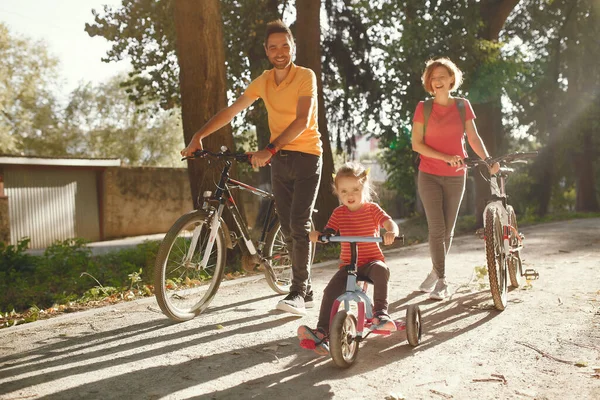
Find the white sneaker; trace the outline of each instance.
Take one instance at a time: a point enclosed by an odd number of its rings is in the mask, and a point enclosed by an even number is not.
[[[444,300],[444,298],[448,296],[448,288],[445,277],[443,278],[438,280],[433,291],[430,294],[430,299],[439,300]]]
[[[432,291],[438,280],[438,276],[436,272],[432,268],[432,270],[421,284],[418,289],[422,292],[428,293]]]

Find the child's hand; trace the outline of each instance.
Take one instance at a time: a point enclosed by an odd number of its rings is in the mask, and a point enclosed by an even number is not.
[[[318,239],[321,234],[321,232],[317,231],[313,231],[309,233],[309,240],[314,243],[318,242]]]
[[[384,234],[383,239],[383,244],[386,245],[390,245],[394,243],[396,235],[393,231],[388,231]]]

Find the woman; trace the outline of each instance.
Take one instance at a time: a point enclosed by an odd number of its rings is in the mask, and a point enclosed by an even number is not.
[[[430,293],[430,299],[441,300],[448,296],[448,290],[445,271],[445,260],[450,248],[456,221],[465,188],[466,169],[457,169],[463,165],[462,161],[467,155],[465,145],[465,133],[471,147],[477,155],[483,159],[488,159],[489,155],[477,131],[474,121],[475,116],[468,100],[452,97],[451,93],[460,87],[462,80],[462,73],[448,57],[427,61],[422,77],[422,83],[426,91],[434,96],[429,116],[425,122],[425,102],[421,101],[417,106],[413,119],[412,138],[412,149],[420,154],[420,160],[418,178],[418,189],[425,211],[428,224],[430,252],[433,266],[432,270],[420,286],[419,290]],[[496,163],[489,169],[492,174],[498,172],[500,166]]]

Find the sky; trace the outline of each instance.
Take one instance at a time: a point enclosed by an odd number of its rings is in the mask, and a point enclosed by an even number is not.
[[[34,40],[42,40],[48,45],[49,53],[60,60],[60,71],[64,84],[62,88],[62,95],[66,96],[81,82],[102,82],[115,75],[130,68],[130,63],[126,61],[103,63],[101,59],[111,47],[110,42],[100,37],[90,37],[84,30],[86,22],[93,23],[92,8],[101,11],[105,4],[115,7],[121,5],[121,0],[0,0],[0,22],[7,25],[10,33],[28,37]]]

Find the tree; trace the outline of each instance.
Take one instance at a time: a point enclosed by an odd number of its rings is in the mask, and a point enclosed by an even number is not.
[[[532,171],[536,181],[532,190],[532,197],[537,201],[537,213],[544,216],[552,207],[552,203],[562,203],[561,199],[573,186],[576,190],[576,210],[594,210],[598,208],[597,195],[600,185],[596,173],[600,164],[595,161],[600,150],[600,142],[594,133],[600,125],[599,116],[593,110],[598,108],[600,79],[600,69],[596,64],[585,61],[599,56],[598,35],[598,8],[593,1],[543,0],[530,0],[516,13],[507,26],[507,34],[520,38],[533,56],[526,62],[528,66],[520,76],[520,90],[515,92],[511,98],[517,107],[515,115],[542,147]]]
[[[120,84],[125,76],[115,76],[106,83],[95,85],[89,83],[81,85],[72,92],[64,112],[64,122],[60,125],[65,139],[65,149],[67,154],[88,157],[118,157],[126,164],[133,166],[160,166],[181,167],[181,162],[177,152],[183,147],[183,139],[179,109],[167,110],[155,110],[143,109],[144,105],[137,105],[129,99],[125,89]],[[45,143],[41,142],[37,146],[41,146]]]
[[[60,140],[56,141],[50,140],[46,147],[34,149],[30,148],[30,139],[45,138],[58,135],[57,128],[59,116],[59,107],[53,91],[57,86],[57,70],[58,60],[50,55],[47,50],[47,46],[42,42],[34,42],[27,38],[12,35],[4,24],[0,24],[0,153],[17,153],[47,155],[51,155],[62,151]]]
[[[332,176],[334,169],[331,145],[329,138],[324,99],[321,64],[321,41],[320,14],[321,4],[320,0],[306,0],[297,3],[296,37],[297,43],[297,63],[313,70],[317,77],[318,91],[318,122],[323,148],[323,164],[321,181],[316,204],[316,209],[322,211],[315,214],[313,218],[316,227],[320,229],[325,226],[333,209],[338,206],[338,200],[333,194],[331,189],[333,181]]]
[[[174,18],[176,30],[176,49],[178,58],[183,127],[186,144],[190,142],[194,133],[219,111],[227,106],[226,92],[225,59],[221,17],[219,0],[208,0],[200,2],[192,0],[175,0],[174,7]],[[223,145],[233,149],[233,138],[229,124],[203,140],[204,147],[209,150],[216,151]],[[196,160],[189,163],[190,179],[193,199],[197,199],[203,188],[200,187],[199,179],[207,168],[207,163]]]

